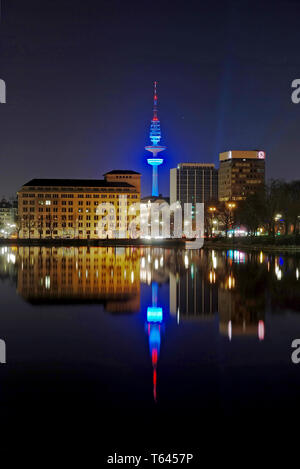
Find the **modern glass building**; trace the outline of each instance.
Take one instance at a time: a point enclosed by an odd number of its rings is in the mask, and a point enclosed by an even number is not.
[[[185,203],[205,203],[211,200],[217,200],[218,196],[218,170],[216,169],[214,164],[202,163],[181,163],[175,168],[170,170],[170,202],[171,204],[178,201],[183,205]]]

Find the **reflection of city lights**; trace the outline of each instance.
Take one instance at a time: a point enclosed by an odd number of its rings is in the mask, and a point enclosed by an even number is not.
[[[161,256],[160,261],[160,266],[163,267],[164,262],[163,257],[164,256]]]
[[[260,258],[259,256],[260,263],[263,263],[263,253],[261,250],[260,254]]]
[[[131,275],[131,283],[135,282],[134,281],[134,273],[132,270]]]
[[[231,342],[232,336],[232,326],[231,319],[228,323],[228,337]]]
[[[276,265],[275,268],[275,274],[277,278],[277,280],[281,280],[282,278],[282,272],[278,265]]]
[[[230,274],[228,278],[228,289],[230,289],[234,288],[235,284],[235,280],[233,276]]]
[[[215,254],[215,252],[216,251],[212,250],[212,256],[213,268],[216,269],[217,267],[217,258]]]
[[[265,334],[265,330],[264,321],[260,320],[259,319],[258,326],[258,336],[259,340],[264,340]]]
[[[296,278],[298,281],[299,277],[299,270],[297,267],[296,272]]]
[[[7,255],[7,259],[8,263],[12,263],[15,264],[16,260],[16,256],[13,254],[11,253]]]
[[[184,261],[186,269],[187,268],[189,267],[189,260],[187,255],[185,255]]]
[[[141,267],[144,268],[145,266],[145,260],[144,256],[141,260]]]
[[[155,269],[158,269],[159,264],[158,263],[158,259],[155,259],[154,265]]]
[[[50,289],[50,276],[45,276],[45,287],[46,289]]]
[[[163,316],[162,308],[158,307],[153,307],[153,306],[147,308],[147,321],[153,323],[160,322],[158,323],[162,322]]]
[[[216,279],[216,275],[214,271],[210,271],[209,278],[209,280],[211,284],[214,283],[215,283]]]

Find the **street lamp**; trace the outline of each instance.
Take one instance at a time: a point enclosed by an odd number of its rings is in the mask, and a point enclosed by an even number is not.
[[[232,230],[232,236],[234,235],[233,224],[232,216],[232,212],[236,207],[236,203],[234,202],[229,202],[228,201],[227,206],[229,209],[230,215],[230,219]]]
[[[213,223],[213,217],[216,210],[216,207],[214,206],[210,206],[208,209],[208,210],[211,214],[211,230],[210,237],[212,237],[212,233],[213,229],[212,227]]]

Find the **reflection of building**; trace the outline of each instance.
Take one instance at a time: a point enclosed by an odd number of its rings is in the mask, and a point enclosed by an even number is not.
[[[99,229],[102,225],[102,217],[106,217],[104,230],[110,232],[112,238],[116,236],[116,230],[120,226],[120,231],[125,232],[124,225],[129,223],[137,214],[128,212],[130,207],[133,203],[140,202],[139,179],[139,173],[119,171],[115,174],[107,173],[104,180],[40,179],[34,179],[23,185],[18,194],[19,212],[19,218],[21,226],[20,238],[48,238],[52,237],[83,238],[100,238]],[[110,204],[105,207],[101,204]]]
[[[219,174],[219,201],[239,200],[244,199],[255,192],[265,181],[265,151],[228,151],[219,154],[220,161]]]
[[[77,248],[54,248],[20,247],[18,263],[18,291],[28,302],[39,303],[64,302],[68,303],[91,302],[101,302],[105,303],[106,310],[114,312],[131,311],[139,311],[140,303],[140,280],[138,252],[132,248],[87,248],[83,247]]]
[[[198,203],[204,203],[213,199],[216,200],[218,196],[218,170],[216,169],[214,164],[198,163],[181,163],[175,168],[170,170],[170,204],[179,201],[183,207],[184,202],[193,204]]]
[[[17,268],[16,264],[17,256],[17,247],[8,247],[4,246],[0,248],[0,281],[8,280],[15,284],[17,283]]]
[[[196,266],[191,265],[188,270],[184,271],[179,275],[170,274],[170,312],[177,315],[177,321],[189,319],[190,320],[212,318],[217,311],[218,305],[218,289],[215,283],[215,276],[210,279],[207,275],[206,269],[205,271],[198,270]]]

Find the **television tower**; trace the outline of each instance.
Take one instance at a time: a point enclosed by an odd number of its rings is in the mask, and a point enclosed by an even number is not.
[[[154,98],[153,117],[151,121],[150,132],[150,140],[153,144],[145,147],[146,150],[152,153],[152,157],[147,158],[147,163],[152,166],[152,196],[159,196],[158,187],[158,166],[162,164],[164,160],[163,158],[157,156],[158,153],[166,149],[166,147],[160,145],[161,135],[160,122],[157,116],[158,109],[157,108],[158,99],[157,94],[157,83],[155,80],[154,85]]]

